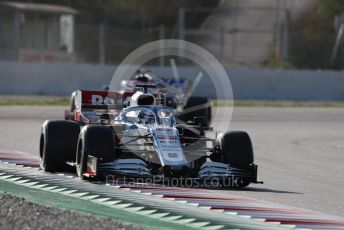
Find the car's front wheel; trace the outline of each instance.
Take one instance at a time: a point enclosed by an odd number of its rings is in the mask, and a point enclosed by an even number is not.
[[[41,160],[41,167],[44,171],[49,172],[63,171],[71,168],[65,163],[69,161],[74,162],[77,143],[80,130],[80,127],[78,123],[71,121],[67,121],[61,120],[52,121],[48,120],[43,123],[41,131],[40,140],[40,147],[39,151]]]
[[[115,159],[115,135],[110,127],[106,126],[92,125],[88,125],[83,127],[80,133],[78,142],[77,146],[76,163],[77,173],[80,178],[86,180],[91,179],[86,175],[87,171],[87,163],[89,156],[97,157],[97,160],[107,161],[111,161]]]
[[[211,157],[212,160],[228,164],[233,167],[244,170],[251,171],[251,166],[254,161],[254,157],[252,143],[250,137],[247,132],[241,131],[234,131],[232,132],[228,132],[220,136],[219,141],[219,151],[212,156]],[[242,179],[238,179],[233,187],[245,187],[249,185],[250,181],[246,178]]]

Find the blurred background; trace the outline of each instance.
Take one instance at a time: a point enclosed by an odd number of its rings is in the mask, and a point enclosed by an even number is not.
[[[195,43],[207,50],[221,62],[229,77],[233,91],[235,108],[230,126],[230,130],[245,130],[252,136],[256,162],[259,166],[259,178],[267,182],[265,186],[259,185],[247,190],[228,191],[237,194],[342,216],[344,212],[344,198],[343,194],[344,124],[344,0],[24,0],[8,1],[0,0],[0,152],[4,149],[10,153],[16,150],[38,155],[39,137],[42,122],[47,119],[62,119],[64,110],[70,104],[69,96],[76,89],[101,90],[109,84],[117,67],[127,55],[144,44],[161,39],[181,39]],[[180,79],[184,78],[198,82],[196,78],[200,70],[192,61],[170,56],[163,56],[147,62],[143,68],[162,78],[174,78],[171,59],[175,59]],[[213,116],[212,125],[216,131],[225,131],[231,114],[221,109],[230,103],[217,96],[211,86],[217,79],[203,71],[204,75],[191,96],[201,96],[210,98],[218,116]]]
[[[0,1],[0,94],[33,94],[64,95],[76,88],[95,88],[110,80],[116,67],[129,53],[147,42],[163,39],[181,39],[195,43],[206,49],[219,59],[230,74],[236,99],[299,100],[344,100],[344,91],[338,81],[343,82],[344,54],[343,42],[344,24],[344,1],[339,0],[162,0],[17,0],[15,1]],[[158,75],[168,75],[166,68],[170,66],[169,59],[161,58],[148,63]],[[179,61],[178,66],[190,67],[192,63],[185,61]],[[23,79],[27,80],[24,85],[18,83]],[[62,87],[67,81],[69,85]]]

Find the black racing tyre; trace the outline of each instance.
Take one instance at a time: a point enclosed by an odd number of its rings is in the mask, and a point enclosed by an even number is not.
[[[232,132],[228,132],[221,136],[219,142],[220,151],[220,155],[217,160],[221,161],[221,162],[229,164],[233,167],[246,170],[250,170],[250,166],[254,161],[254,157],[252,143],[250,137],[246,132],[240,131],[236,131]],[[248,186],[251,182],[247,179],[237,178],[236,182],[231,185],[232,188],[242,188]]]
[[[209,126],[212,120],[212,110],[211,103],[210,106],[206,109],[208,109],[208,118],[207,116],[208,120],[208,124]],[[210,104],[210,101],[209,102]]]
[[[254,157],[252,143],[250,137],[246,132],[242,131],[234,131],[232,132],[228,132],[221,136],[219,141],[220,153],[223,163],[227,163],[234,167],[241,169],[250,169],[250,164],[252,164],[254,160]]]
[[[102,161],[103,162],[111,161],[116,158],[115,151],[115,135],[110,127],[106,126],[94,125],[88,125],[83,127],[80,133],[78,142],[77,147],[76,162],[77,174],[81,179],[88,180],[89,178],[83,175],[87,169],[87,160],[89,155],[93,156]]]
[[[192,121],[193,123],[194,117],[203,117],[205,118],[202,124],[200,125],[207,127],[209,127],[211,120],[211,108],[210,101],[208,98],[202,97],[190,97],[184,107],[184,111],[185,110],[195,107],[195,110],[188,112],[182,114],[179,118],[185,122]],[[201,108],[196,108],[199,106]]]
[[[41,167],[44,171],[49,172],[63,171],[71,168],[65,162],[73,162],[75,158],[77,143],[80,130],[79,124],[73,121],[66,121],[62,120],[50,121],[48,120],[43,123],[41,131],[40,142],[40,147],[39,151],[41,160]]]

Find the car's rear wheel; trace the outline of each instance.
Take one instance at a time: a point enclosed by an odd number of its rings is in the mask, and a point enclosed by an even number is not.
[[[41,160],[41,167],[44,171],[48,172],[52,172],[68,170],[71,168],[65,163],[69,161],[74,161],[77,143],[80,130],[78,123],[71,121],[45,121],[42,126],[41,134],[40,139],[40,147],[39,151]]]
[[[251,170],[251,165],[254,161],[254,157],[252,143],[250,137],[246,132],[240,131],[235,131],[233,132],[228,132],[221,136],[219,140],[219,147],[220,151],[211,158],[213,161],[217,161],[225,163],[230,165],[236,168],[246,170]],[[246,187],[250,183],[248,179],[239,179],[234,185],[233,187]]]
[[[116,158],[115,151],[115,135],[112,130],[111,127],[105,126],[92,125],[84,126],[80,133],[77,147],[76,162],[77,173],[80,178],[88,181],[91,177],[86,176],[87,170],[87,161],[90,156],[96,157],[98,161],[106,162],[114,160]]]
[[[177,118],[179,118],[183,121],[187,122],[189,121],[193,122],[195,117],[202,117],[204,118],[201,123],[202,126],[207,127],[210,125],[211,121],[211,106],[210,101],[208,98],[202,97],[190,97],[187,102],[184,108],[185,112],[181,112],[183,113]],[[188,109],[192,110],[188,112],[187,111]]]

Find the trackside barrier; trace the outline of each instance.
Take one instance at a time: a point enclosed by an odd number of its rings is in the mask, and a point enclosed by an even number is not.
[[[286,70],[251,69],[247,68],[227,68],[234,94],[234,99],[245,100],[284,100],[307,101],[344,101],[344,71]],[[103,85],[109,84],[116,67],[115,65],[73,64],[52,64],[42,63],[30,64],[0,61],[0,94],[56,95],[69,95],[72,90],[79,89],[86,89],[88,90],[101,89]],[[193,94],[206,96],[212,98],[216,98],[216,94],[210,78],[203,71],[204,75],[195,90]],[[201,70],[195,67],[178,67],[179,74],[181,78],[194,79]],[[172,68],[168,67],[144,67],[160,77],[173,78]]]

